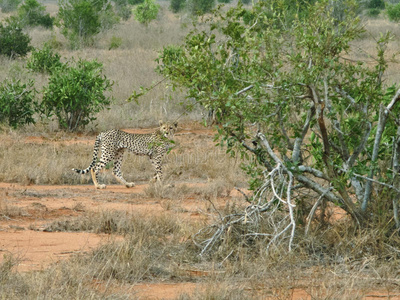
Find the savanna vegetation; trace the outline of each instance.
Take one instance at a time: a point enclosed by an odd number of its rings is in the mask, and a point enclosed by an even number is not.
[[[14,270],[19,258],[7,254],[0,265],[0,297],[9,299],[38,298],[118,299],[135,298],[134,285],[140,282],[197,282],[199,287],[192,293],[181,293],[179,299],[240,299],[253,298],[290,299],[296,289],[302,289],[312,299],[361,299],[377,291],[386,295],[398,294],[399,233],[400,165],[399,74],[396,59],[399,32],[396,14],[399,4],[394,1],[306,1],[284,0],[262,1],[122,1],[61,0],[9,2],[2,0],[0,44],[17,46],[0,50],[0,121],[2,125],[0,152],[0,181],[27,184],[88,184],[90,178],[78,177],[69,169],[87,164],[91,159],[92,143],[67,143],[72,139],[91,140],[98,131],[113,128],[155,127],[159,119],[178,120],[182,127],[200,129],[200,123],[214,131],[215,137],[177,135],[177,143],[165,163],[165,185],[151,184],[143,192],[117,196],[110,194],[97,195],[101,200],[130,201],[137,199],[162,199],[164,213],[150,215],[136,212],[80,210],[74,218],[55,220],[46,224],[46,231],[80,231],[109,234],[124,239],[107,243],[92,251],[54,265],[41,272],[19,273]],[[147,181],[151,171],[147,161],[129,156],[123,167],[137,181]],[[177,214],[188,212],[182,203],[193,198],[208,205],[200,221],[181,218]],[[7,197],[26,197],[24,193],[10,195],[8,190],[0,204],[0,217],[20,218],[24,213],[5,204]],[[40,136],[44,142],[26,145],[27,136]],[[104,174],[104,182],[114,182],[109,174]],[[194,275],[187,270],[203,271],[202,276]],[[72,197],[73,191],[56,197]],[[35,195],[39,200],[47,195]]]

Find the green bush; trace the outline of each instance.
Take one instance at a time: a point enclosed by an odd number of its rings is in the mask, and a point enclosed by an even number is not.
[[[374,18],[378,17],[381,11],[380,9],[376,8],[372,8],[367,10],[367,15],[372,18]]]
[[[146,0],[141,4],[137,5],[135,9],[134,10],[135,19],[141,23],[147,26],[151,21],[157,18],[158,13],[160,6],[153,1],[155,0]]]
[[[74,48],[77,48],[83,45],[87,45],[93,42],[92,38],[102,30],[108,29],[118,22],[118,20],[109,1],[105,0],[59,0],[59,10],[58,14],[59,24],[62,30],[62,34],[67,37]]]
[[[219,3],[229,3],[232,1],[230,0],[218,0]]]
[[[372,9],[385,9],[385,4],[384,0],[370,0],[367,4],[367,8]]]
[[[112,84],[105,76],[102,76],[102,64],[95,60],[91,61],[79,60],[74,66],[64,65],[64,68],[54,68],[49,79],[49,85],[44,91],[41,106],[44,112],[48,117],[55,116],[58,120],[60,128],[74,131],[83,127],[95,119],[94,115],[102,110],[110,104],[110,98],[105,96],[104,92],[111,90]]]
[[[186,0],[171,0],[170,4],[170,8],[172,12],[176,13],[180,12],[184,8]]]
[[[0,7],[3,13],[7,13],[16,10],[18,6],[22,1],[23,0],[0,0]]]
[[[33,86],[33,81],[30,81],[26,84],[20,82],[20,80],[4,80],[0,86],[0,123],[6,123],[15,128],[21,125],[27,124],[35,122],[33,116],[37,109],[37,103],[35,99],[36,92]]]
[[[211,11],[215,6],[215,0],[189,0],[187,4],[189,11],[192,15],[203,15],[206,13],[211,12]]]
[[[47,44],[45,44],[42,49],[33,49],[31,57],[27,61],[27,68],[35,72],[47,73],[51,73],[54,68],[62,67],[61,58],[59,54],[54,52],[52,48]]]
[[[9,57],[14,58],[18,56],[25,56],[28,52],[32,50],[30,43],[31,39],[28,35],[23,33],[21,25],[14,18],[10,18],[6,20],[6,24],[0,24],[0,55],[4,55]]]
[[[399,3],[395,5],[389,5],[387,8],[387,13],[390,21],[397,22],[399,22],[400,20],[400,3]]]
[[[26,0],[18,9],[18,17],[22,25],[27,26],[42,26],[46,28],[52,28],[54,20],[46,11],[45,6],[37,2],[37,0]]]

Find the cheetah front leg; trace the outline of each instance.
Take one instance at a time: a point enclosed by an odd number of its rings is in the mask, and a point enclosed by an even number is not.
[[[151,157],[151,162],[154,167],[156,172],[152,180],[150,181],[153,182],[158,181],[162,181],[163,174],[162,173],[162,156],[157,156],[152,158]]]
[[[128,182],[123,178],[121,170],[122,161],[123,159],[124,149],[120,149],[116,154],[115,157],[113,170],[113,174],[117,180],[128,188],[134,187],[136,183],[132,182]]]

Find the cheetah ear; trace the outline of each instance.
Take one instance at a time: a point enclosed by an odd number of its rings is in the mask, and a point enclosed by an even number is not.
[[[176,129],[178,125],[178,122],[174,122],[174,124],[173,124],[175,127]]]
[[[163,125],[163,121],[161,120],[159,120],[159,126],[162,126]]]

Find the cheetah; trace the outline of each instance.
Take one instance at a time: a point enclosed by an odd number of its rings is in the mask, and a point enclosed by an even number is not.
[[[85,174],[91,172],[92,179],[96,189],[104,189],[107,185],[98,183],[98,175],[101,169],[105,167],[109,162],[114,161],[113,174],[119,182],[129,188],[136,185],[132,182],[127,182],[123,177],[121,171],[121,166],[125,148],[138,155],[148,155],[155,169],[154,181],[162,181],[162,158],[168,151],[171,145],[173,136],[178,126],[177,122],[173,123],[166,123],[159,121],[159,127],[155,132],[147,134],[132,134],[120,130],[114,129],[102,132],[97,136],[94,147],[93,159],[89,167],[83,170],[77,169],[71,169],[79,174]],[[98,151],[101,145],[101,157],[97,162]]]

